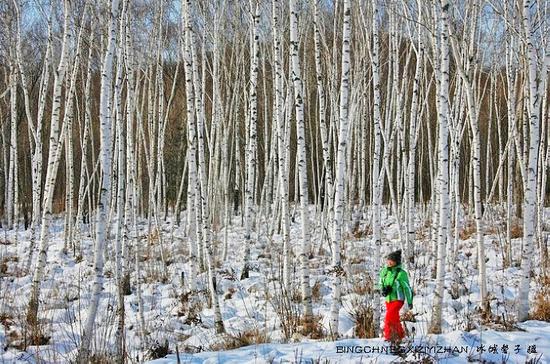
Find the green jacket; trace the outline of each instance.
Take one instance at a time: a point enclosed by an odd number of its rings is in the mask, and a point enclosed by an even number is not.
[[[398,300],[406,301],[408,304],[412,304],[413,299],[413,295],[411,287],[409,283],[408,276],[406,271],[402,269],[401,264],[391,268],[386,266],[380,271],[379,288],[381,289],[385,286],[389,286],[393,283],[392,290],[390,294],[385,297],[387,302]],[[396,274],[397,268],[399,268],[396,278],[394,282],[394,277]]]

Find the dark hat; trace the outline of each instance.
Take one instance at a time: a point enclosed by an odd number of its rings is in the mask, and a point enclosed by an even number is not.
[[[401,262],[401,250],[395,250],[397,251],[392,252],[386,256],[386,258],[395,262],[398,264],[402,263]]]

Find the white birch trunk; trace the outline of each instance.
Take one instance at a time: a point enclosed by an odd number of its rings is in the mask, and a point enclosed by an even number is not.
[[[337,151],[334,206],[334,215],[332,249],[332,289],[330,323],[330,330],[333,337],[338,337],[339,321],[339,311],[341,303],[341,292],[340,288],[343,269],[341,265],[341,258],[340,245],[342,241],[342,228],[344,225],[344,188],[346,181],[346,159],[349,124],[349,89],[351,65],[350,54],[351,18],[351,5],[350,0],[344,0],[343,5],[343,9],[344,15],[343,26],[341,76],[339,124],[339,139]]]
[[[529,296],[532,266],[532,261],[534,254],[534,240],[536,215],[537,193],[536,188],[540,137],[539,133],[540,125],[540,103],[541,97],[539,88],[540,76],[538,70],[536,49],[534,42],[534,32],[530,13],[530,9],[532,4],[531,0],[523,0],[523,7],[522,20],[525,39],[527,43],[526,49],[528,61],[528,107],[529,121],[528,128],[524,128],[524,135],[528,135],[529,140],[527,148],[528,152],[526,175],[527,182],[525,186],[523,208],[524,219],[523,234],[524,234],[521,264],[521,278],[518,291],[518,306],[517,317],[518,321],[524,321],[528,319],[530,305]]]
[[[372,29],[373,45],[371,59],[371,63],[374,101],[373,106],[374,140],[374,144],[372,168],[371,176],[372,180],[372,218],[373,235],[372,240],[374,247],[374,257],[380,257],[381,251],[381,198],[382,194],[380,180],[380,176],[382,172],[380,168],[382,128],[381,109],[380,80],[380,50],[378,10],[378,0],[372,0]],[[380,319],[380,311],[379,307],[380,297],[379,292],[375,291],[373,298],[374,302],[374,320],[375,334],[378,334]],[[377,263],[374,268],[373,276],[377,277],[381,262],[377,259]]]
[[[279,27],[280,20],[280,4],[279,0],[272,0],[272,14],[274,65],[275,73],[275,94],[274,117],[277,126],[278,180],[279,196],[280,200],[283,237],[283,286],[287,291],[290,287],[290,255],[291,251],[290,246],[290,226],[288,194],[288,173],[285,162],[288,149],[286,127],[284,114],[283,71],[281,58],[281,39]]]
[[[300,276],[302,295],[302,300],[304,307],[304,321],[307,327],[313,314],[309,271],[309,256],[310,252],[308,210],[309,205],[308,194],[309,192],[307,170],[306,142],[304,112],[304,97],[299,55],[298,24],[298,17],[296,0],[290,0],[290,54],[292,71],[291,78],[293,82],[297,138],[297,165],[299,184],[299,190],[300,208],[302,229],[301,240],[301,245],[299,254],[301,267]]]
[[[436,334],[441,332],[442,315],[446,268],[445,263],[446,256],[447,230],[449,222],[449,188],[448,184],[449,180],[449,123],[448,119],[449,113],[449,68],[450,60],[449,43],[448,16],[450,4],[447,0],[440,0],[441,12],[439,23],[441,37],[438,52],[438,57],[440,61],[439,76],[440,76],[438,92],[439,103],[438,112],[439,129],[438,142],[438,183],[439,205],[438,204],[439,215],[437,245],[437,262],[436,283],[434,303],[432,313],[432,320],[430,324],[430,332]]]
[[[413,85],[411,107],[409,121],[409,151],[408,156],[405,189],[406,206],[407,204],[406,215],[407,234],[406,237],[406,257],[409,262],[414,262],[414,251],[415,229],[414,225],[415,207],[415,168],[417,141],[419,133],[418,120],[420,120],[418,115],[420,99],[420,81],[424,71],[423,67],[424,61],[424,44],[422,32],[422,5],[420,0],[417,2],[418,10],[418,23],[417,27],[418,47],[416,50],[416,61]]]
[[[53,87],[52,108],[50,131],[50,142],[47,163],[46,176],[43,199],[40,236],[40,246],[38,258],[33,274],[32,284],[27,314],[27,323],[32,326],[37,323],[39,304],[40,290],[47,261],[47,254],[49,246],[49,232],[52,210],[53,196],[61,151],[61,147],[63,131],[61,129],[59,124],[61,108],[62,85],[64,81],[67,64],[68,43],[71,36],[71,31],[69,28],[70,4],[68,0],[64,0],[64,28],[61,52],[59,63],[55,74]]]
[[[78,363],[86,363],[89,357],[91,340],[94,334],[94,327],[101,294],[103,287],[104,276],[103,267],[104,263],[103,258],[105,245],[108,238],[107,223],[112,172],[112,137],[111,132],[113,96],[112,86],[113,74],[113,64],[117,39],[119,15],[119,0],[113,0],[110,7],[109,16],[109,25],[107,47],[102,66],[100,101],[100,135],[101,139],[100,150],[100,157],[102,174],[99,197],[99,202],[96,214],[96,244],[94,254],[94,280],[91,297],[77,358]]]
[[[259,2],[250,0],[251,23],[250,48],[251,55],[250,68],[249,105],[246,129],[247,138],[246,151],[246,170],[245,193],[245,240],[244,263],[241,279],[249,278],[251,248],[253,245],[252,234],[255,204],[255,188],[257,135],[257,85],[259,53],[259,40],[258,29],[260,20],[259,9]]]

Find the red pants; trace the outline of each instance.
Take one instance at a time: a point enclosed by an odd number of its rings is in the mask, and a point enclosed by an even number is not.
[[[405,337],[405,333],[400,321],[400,316],[399,312],[405,301],[395,300],[396,301],[386,302],[386,314],[384,324],[384,336],[386,340],[396,341]]]

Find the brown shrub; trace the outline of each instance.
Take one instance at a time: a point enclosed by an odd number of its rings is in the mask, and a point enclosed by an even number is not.
[[[495,235],[499,233],[500,229],[500,225],[496,224],[493,224],[486,226],[484,230],[484,233],[490,235]]]
[[[301,324],[298,331],[301,334],[307,336],[312,339],[318,340],[326,337],[326,334],[321,324],[322,320],[322,315],[313,315],[308,321],[305,317],[301,319]]]
[[[405,312],[401,315],[401,320],[403,321],[412,322],[416,322],[416,318],[417,314],[415,314],[411,311],[410,310]]]
[[[265,331],[261,331],[257,328],[253,328],[255,329],[240,332],[236,335],[224,335],[222,339],[214,344],[210,346],[209,350],[216,351],[231,350],[246,346],[267,343],[269,340],[269,338]]]
[[[6,312],[2,312],[1,314],[0,312],[0,324],[4,326],[6,331],[9,331],[10,327],[13,325],[14,321],[14,319],[12,315]]]
[[[523,237],[523,225],[518,222],[519,221],[515,221],[512,223],[511,230],[511,238],[514,239],[515,239]]]
[[[11,263],[15,263],[19,262],[19,258],[16,256],[4,256],[0,261],[0,276],[4,276],[8,274],[8,265],[11,261]]]
[[[531,313],[531,318],[535,320],[550,322],[550,275],[546,276],[542,276],[540,280],[541,284],[539,290],[536,295],[535,302],[536,303],[532,315]]]
[[[298,305],[293,302],[292,298],[287,290],[282,289],[280,294],[273,295],[271,303],[280,321],[284,338],[288,340],[297,332],[301,322],[301,319]]]
[[[366,257],[362,255],[353,255],[349,257],[348,261],[350,265],[357,264],[362,264],[366,263]]]
[[[321,300],[321,289],[322,285],[321,285],[320,281],[316,281],[312,287],[312,298],[313,302],[320,302]]]
[[[269,341],[269,337],[265,331],[261,331],[257,328],[254,329],[249,331],[246,331],[238,334],[237,337],[244,345],[245,346],[256,344],[266,343]]]
[[[183,293],[179,295],[179,303],[178,308],[176,313],[178,317],[185,317],[184,323],[188,325],[198,325],[202,323],[202,319],[200,315],[203,308],[203,303],[207,301],[205,295],[206,291],[202,290],[198,290],[196,291],[190,291]]]
[[[34,346],[49,345],[51,337],[45,334],[47,330],[44,321],[36,320],[30,323],[25,320],[25,316],[20,314],[19,309],[10,308],[10,312],[0,312],[0,324],[4,327],[6,334],[6,347],[9,347],[24,351],[30,346]]]
[[[356,239],[360,239],[365,238],[372,235],[373,231],[371,226],[369,225],[365,225],[362,229],[359,224],[356,224],[353,229],[351,235]]]
[[[516,321],[507,314],[503,313],[500,315],[492,315],[486,316],[486,319],[476,320],[482,322],[484,326],[496,331],[506,332],[511,331],[525,331],[525,330],[516,325]]]
[[[297,303],[301,303],[302,301],[302,295],[300,290],[298,289],[291,289],[290,294],[290,298],[292,302]]]
[[[461,228],[459,232],[459,236],[460,240],[466,240],[470,238],[476,233],[476,229],[474,221],[470,221],[465,224],[465,226]]]
[[[166,339],[164,343],[160,343],[156,341],[152,344],[152,346],[148,349],[147,354],[148,359],[152,360],[157,359],[163,358],[169,354],[171,353],[169,346],[168,340],[167,341]]]
[[[148,236],[148,239],[151,245],[159,241],[160,235],[159,231],[157,227],[154,227],[151,231]]]
[[[375,332],[374,311],[371,305],[365,300],[355,300],[353,303],[353,307],[350,311],[351,317],[355,324],[354,332],[354,336],[358,338],[372,338],[376,337]]]
[[[361,275],[357,282],[353,285],[352,292],[359,295],[363,296],[372,294],[373,293],[374,285],[372,278],[368,275]]]
[[[12,242],[11,241],[6,239],[7,240],[0,239],[0,245],[12,245]]]
[[[111,354],[105,353],[93,353],[88,359],[88,363],[93,364],[107,364],[112,363],[113,360]]]
[[[416,229],[415,236],[415,240],[424,241],[428,239],[430,230],[432,227],[432,223],[430,219],[428,219],[424,221],[423,225]]]
[[[37,321],[37,322],[30,325],[23,324],[21,332],[19,329],[12,330],[8,335],[8,345],[17,349],[25,351],[29,346],[36,346],[49,345],[51,337],[46,335],[44,326],[42,322]]]
[[[234,293],[237,291],[234,287],[230,287],[226,293],[225,292],[224,299],[227,300],[232,298]]]

